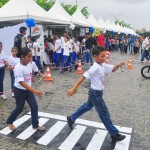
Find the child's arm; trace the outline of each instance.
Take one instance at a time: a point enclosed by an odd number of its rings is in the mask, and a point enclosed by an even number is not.
[[[38,96],[42,95],[42,92],[31,87],[23,81],[18,82],[22,85],[20,86],[22,86],[26,89]]]
[[[113,68],[112,72],[114,72],[120,68],[121,66],[125,65],[125,62],[121,62],[121,63],[117,65]]]
[[[39,70],[38,73],[40,76],[40,77],[44,79],[45,78],[45,74],[44,76]]]
[[[36,51],[36,47],[34,47],[34,52],[35,60],[37,60]]]
[[[70,89],[67,93],[69,97],[73,95],[76,91],[77,89],[84,80],[86,78],[83,76],[81,76],[78,80],[76,84],[74,85],[72,89]]]

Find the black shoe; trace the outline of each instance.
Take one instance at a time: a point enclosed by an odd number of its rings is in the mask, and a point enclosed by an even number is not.
[[[68,71],[68,68],[64,68],[64,71]]]
[[[75,66],[74,69],[75,71],[78,67],[77,63],[76,65],[73,66]]]
[[[69,126],[71,130],[73,130],[73,126],[74,122],[72,121],[70,116],[67,116],[67,120],[68,126]]]
[[[124,140],[126,137],[125,135],[117,134],[115,136],[111,136],[112,140],[112,142],[116,142]]]
[[[69,72],[72,72],[72,68],[71,69],[70,67]]]
[[[60,74],[62,74],[66,71],[61,71]]]

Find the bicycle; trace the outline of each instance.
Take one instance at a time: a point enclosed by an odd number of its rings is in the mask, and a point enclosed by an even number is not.
[[[144,78],[149,79],[150,79],[150,65],[146,65],[148,66],[144,66],[141,70],[141,74]]]

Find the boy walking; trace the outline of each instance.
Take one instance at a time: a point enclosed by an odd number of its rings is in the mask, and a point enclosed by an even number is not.
[[[112,142],[116,142],[121,141],[125,139],[125,136],[120,134],[119,133],[118,129],[113,125],[111,120],[109,111],[103,99],[104,80],[104,75],[107,73],[115,72],[115,71],[126,63],[123,62],[119,64],[114,67],[113,65],[105,64],[105,59],[106,51],[103,47],[95,46],[92,52],[92,54],[95,60],[95,62],[92,67],[81,76],[77,82],[73,87],[73,88],[68,91],[68,96],[72,96],[76,91],[79,86],[84,80],[85,78],[90,80],[91,82],[91,86],[88,95],[89,95],[88,100],[87,102],[86,102],[74,112],[71,116],[67,116],[68,127],[69,125],[70,129],[73,129],[73,125],[77,118],[78,118],[86,112],[92,109],[93,107],[94,106],[100,118],[111,136],[112,140]]]

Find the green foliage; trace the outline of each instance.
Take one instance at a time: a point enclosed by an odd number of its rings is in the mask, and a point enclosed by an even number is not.
[[[137,34],[141,36],[145,36],[150,37],[150,31],[146,31],[148,32],[136,32]]]
[[[116,19],[115,24],[119,24],[119,25],[124,27],[131,28],[131,25],[124,22],[124,19],[123,21],[117,20]]]
[[[47,11],[54,5],[53,0],[47,2],[47,0],[38,0],[35,2],[45,10]]]
[[[77,6],[75,4],[74,6],[62,3],[63,4],[61,4],[68,14],[72,16],[77,9]]]
[[[0,8],[8,2],[10,0],[0,0]]]
[[[89,14],[88,9],[89,8],[85,7],[84,8],[83,7],[81,11],[83,15],[87,18],[89,17]]]

